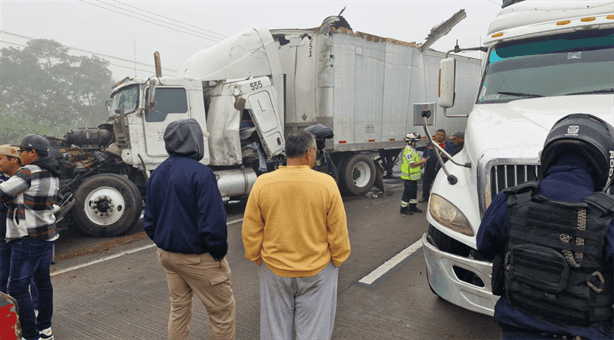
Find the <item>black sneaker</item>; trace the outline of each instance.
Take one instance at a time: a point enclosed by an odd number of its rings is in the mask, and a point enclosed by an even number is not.
[[[415,206],[410,206],[409,209],[411,212],[419,213],[422,213],[423,212],[422,210],[418,208],[414,205]]]
[[[40,340],[54,340],[54,336],[53,336],[51,328],[48,328],[39,332],[40,336]]]

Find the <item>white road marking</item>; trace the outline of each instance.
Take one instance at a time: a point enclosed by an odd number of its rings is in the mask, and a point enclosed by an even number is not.
[[[89,266],[116,258],[125,255],[147,249],[157,246],[154,244],[149,244],[151,245],[143,246],[138,248],[132,249],[119,253],[85,263],[71,267],[61,270],[52,272],[50,277],[52,277],[71,271]],[[228,225],[243,221],[243,218],[233,221],[227,222],[227,226]]]
[[[374,283],[378,279],[392,269],[401,262],[422,247],[422,243],[421,239],[414,243],[374,270],[366,276],[359,280],[359,283],[370,285]]]
[[[99,259],[82,264],[54,272],[49,276],[53,277],[70,271],[86,267],[95,264],[109,260],[128,254],[133,253],[138,251],[155,247],[155,244],[151,244],[149,245],[133,249],[117,254],[112,255]]]
[[[229,222],[227,222],[227,225],[233,224],[239,222],[243,221],[243,218],[240,218],[240,219]]]

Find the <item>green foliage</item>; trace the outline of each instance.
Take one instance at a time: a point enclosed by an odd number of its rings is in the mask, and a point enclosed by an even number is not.
[[[70,128],[66,126],[58,126],[52,127],[45,125],[34,124],[29,122],[24,121],[16,117],[2,114],[0,117],[0,145],[5,144],[18,144],[26,134],[34,134],[60,137],[64,135]]]
[[[105,103],[108,99],[113,81],[111,72],[108,68],[109,62],[94,56],[90,57],[69,55],[68,48],[53,40],[38,39],[29,41],[24,49],[2,48],[1,62],[2,72],[2,81],[0,111],[1,118],[0,129],[0,141],[20,139],[24,134],[31,133],[63,135],[72,128],[97,126],[106,121],[106,112]]]

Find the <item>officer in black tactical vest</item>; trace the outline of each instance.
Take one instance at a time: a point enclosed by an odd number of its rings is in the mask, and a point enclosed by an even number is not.
[[[613,317],[614,197],[604,193],[611,184],[614,171],[614,128],[599,118],[588,114],[571,114],[556,122],[547,137],[541,155],[540,181],[526,183],[504,190],[496,196],[484,215],[477,237],[479,255],[493,259],[492,287],[494,295],[502,295],[495,307],[494,321],[501,327],[502,339],[613,339]]]
[[[330,155],[324,150],[326,138],[327,139],[334,137],[333,131],[328,127],[322,124],[316,124],[303,129],[310,132],[315,136],[317,149],[316,162],[314,166],[314,170],[330,174],[336,181],[338,174],[337,169]]]

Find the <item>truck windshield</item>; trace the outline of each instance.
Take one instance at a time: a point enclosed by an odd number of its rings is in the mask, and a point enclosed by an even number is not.
[[[139,85],[134,85],[125,88],[115,93],[112,98],[112,102],[111,107],[109,113],[109,117],[117,114],[116,110],[124,109],[124,113],[127,114],[135,111],[138,106],[139,102]]]
[[[490,53],[477,103],[503,103],[520,99],[581,94],[601,94],[614,93],[614,30],[608,29],[598,31],[594,30],[529,39],[497,45]]]

